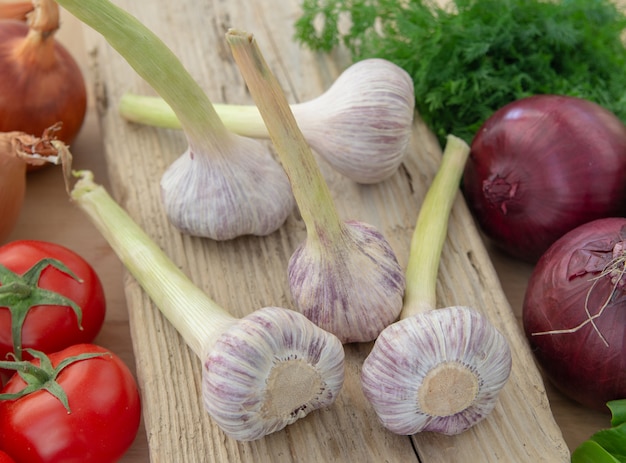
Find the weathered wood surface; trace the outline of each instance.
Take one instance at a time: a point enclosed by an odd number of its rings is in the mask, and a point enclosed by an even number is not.
[[[316,412],[282,431],[250,443],[239,443],[223,435],[203,410],[200,397],[200,362],[129,275],[124,280],[138,377],[144,402],[144,418],[152,462],[317,462],[321,461],[400,462],[453,462],[457,461],[548,462],[569,461],[569,451],[553,418],[542,381],[483,244],[464,203],[459,196],[453,211],[438,282],[438,301],[442,305],[464,304],[478,307],[507,337],[514,351],[512,375],[492,415],[466,433],[452,437],[425,433],[411,437],[393,435],[382,428],[363,396],[359,382],[360,367],[372,344],[346,346],[347,365],[345,386],[335,405]],[[159,180],[164,170],[186,147],[185,137],[179,132],[127,124],[117,114],[116,103],[125,90],[150,95],[153,91],[99,35],[87,29],[86,40],[98,104],[112,194],[174,261],[218,303],[239,317],[268,304],[292,308],[285,270],[291,253],[304,238],[304,225],[295,213],[280,230],[267,237],[246,237],[223,243],[181,235],[168,223],[160,202]],[[228,27],[234,27],[252,32],[291,102],[305,101],[321,93],[348,64],[344,55],[321,56],[310,52],[293,43],[293,23],[300,13],[298,0],[239,0],[163,1],[139,2],[116,0],[118,4],[159,35],[176,54],[214,102],[252,103],[223,37]],[[410,238],[421,201],[438,165],[441,149],[417,117],[412,144],[402,167],[391,179],[379,185],[359,186],[335,173],[320,159],[320,164],[342,216],[370,222],[386,235],[404,267],[407,260]]]

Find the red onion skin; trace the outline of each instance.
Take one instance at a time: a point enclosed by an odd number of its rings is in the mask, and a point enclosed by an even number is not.
[[[605,404],[610,400],[626,398],[626,276],[622,276],[619,285],[612,294],[614,286],[609,276],[599,276],[613,257],[614,251],[624,259],[626,250],[626,218],[603,218],[580,226],[566,234],[554,243],[539,260],[531,275],[523,303],[522,319],[525,333],[535,357],[550,381],[565,395],[589,408],[609,412]],[[591,315],[598,313],[600,307],[610,297],[609,302],[601,316],[595,319],[596,326],[608,344],[608,348],[590,323],[572,333],[532,334],[543,332],[574,328],[588,318],[585,312],[585,298],[590,294],[588,305]],[[590,290],[595,280],[597,284]]]
[[[510,103],[497,111],[480,128],[471,144],[471,153],[464,173],[463,191],[469,207],[483,233],[508,254],[525,261],[535,263],[551,244],[565,233],[579,225],[602,217],[623,216],[626,212],[626,127],[613,113],[590,101],[572,97],[553,95],[537,95]]]
[[[0,67],[2,74],[0,81],[0,132],[19,131],[35,135],[41,134],[45,129],[60,121],[63,123],[61,130],[56,134],[59,139],[67,144],[71,143],[78,133],[84,120],[87,107],[87,96],[84,78],[78,65],[67,49],[52,37],[47,37],[38,44],[24,45],[30,28],[26,23],[15,20],[0,20]]]

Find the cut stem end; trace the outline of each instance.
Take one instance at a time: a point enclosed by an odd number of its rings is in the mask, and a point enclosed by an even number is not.
[[[479,382],[475,373],[466,366],[456,362],[447,362],[438,365],[426,375],[422,384],[418,391],[418,402],[423,412],[429,415],[442,417],[450,416],[463,411],[472,405],[478,396],[479,388]]]
[[[265,401],[262,407],[262,413],[266,418],[287,416],[291,414],[296,415],[305,411],[299,409],[302,405],[309,403],[317,397],[323,389],[324,382],[318,370],[302,359],[291,359],[278,364],[273,368],[267,381],[267,393]]]

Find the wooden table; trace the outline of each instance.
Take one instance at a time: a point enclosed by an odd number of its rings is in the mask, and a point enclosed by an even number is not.
[[[96,342],[117,352],[135,372],[135,359],[130,335],[127,305],[124,294],[123,268],[107,244],[79,210],[67,200],[59,169],[49,168],[29,174],[26,200],[19,223],[9,239],[36,239],[52,241],[67,246],[85,257],[95,268],[103,281],[108,303],[108,311],[105,325]],[[569,448],[574,448],[598,429],[609,425],[609,416],[586,410],[568,400],[546,384],[548,394],[553,413]],[[98,180],[107,186],[107,166],[104,159],[101,133],[94,108],[93,85],[89,85],[90,92],[90,104],[88,116],[80,135],[72,147],[75,160],[75,167],[92,169]],[[524,290],[532,267],[513,260],[492,249],[488,249],[506,295],[519,321]],[[68,47],[83,66],[85,76],[91,80],[91,74],[87,66],[88,61],[83,39],[84,27],[68,14],[62,14],[62,27],[58,37]],[[122,461],[126,463],[145,462],[149,460],[148,441],[143,425],[135,442]]]

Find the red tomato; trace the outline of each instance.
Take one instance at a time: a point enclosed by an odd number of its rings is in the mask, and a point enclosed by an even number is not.
[[[0,451],[0,463],[16,463],[14,459],[12,459],[9,455],[2,451]]]
[[[111,463],[117,461],[128,449],[133,442],[139,428],[141,411],[139,392],[133,375],[120,358],[99,346],[89,344],[73,345],[49,356],[53,367],[64,359],[86,353],[107,352],[105,355],[77,361],[65,367],[55,379],[66,393],[71,413],[67,412],[63,404],[47,390],[39,390],[18,399],[0,401],[0,448],[9,454],[18,463]],[[27,385],[19,375],[15,373],[3,389],[1,393],[16,393]],[[32,363],[39,366],[39,360],[35,359]]]
[[[79,327],[76,315],[71,307],[58,305],[41,305],[32,307],[28,312],[22,328],[22,346],[47,353],[56,352],[74,344],[92,342],[100,330],[104,321],[106,308],[105,297],[102,285],[94,269],[78,254],[60,245],[43,241],[19,240],[0,246],[0,263],[16,274],[22,275],[35,264],[45,258],[54,258],[66,265],[82,282],[78,281],[54,267],[49,266],[42,271],[38,283],[39,287],[56,292],[74,301],[82,310],[82,331]],[[11,334],[11,318],[9,309],[0,302],[0,360],[4,360],[8,352],[13,352],[13,338]],[[30,359],[29,355],[25,354],[24,359]]]

